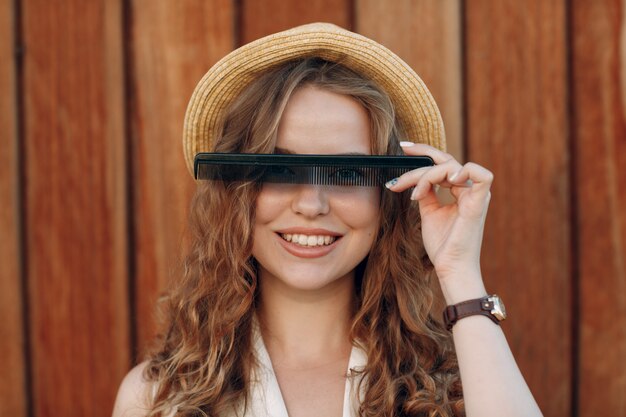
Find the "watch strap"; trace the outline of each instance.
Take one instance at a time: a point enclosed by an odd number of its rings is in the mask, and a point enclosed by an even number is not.
[[[466,317],[476,315],[482,315],[488,317],[495,323],[499,325],[499,319],[491,312],[494,308],[494,302],[490,300],[491,296],[487,296],[482,298],[469,300],[453,305],[447,306],[444,312],[444,322],[448,330],[451,330],[455,323],[459,320]]]

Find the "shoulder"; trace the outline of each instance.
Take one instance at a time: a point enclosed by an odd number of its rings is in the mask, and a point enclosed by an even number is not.
[[[123,380],[118,391],[113,412],[113,417],[142,417],[146,416],[150,407],[152,384],[144,378],[144,371],[148,363],[142,362],[129,371]]]

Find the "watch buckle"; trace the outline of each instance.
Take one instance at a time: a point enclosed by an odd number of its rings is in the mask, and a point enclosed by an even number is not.
[[[490,312],[495,317],[500,321],[506,319],[506,310],[499,296],[493,295],[488,297],[487,299],[493,307]]]

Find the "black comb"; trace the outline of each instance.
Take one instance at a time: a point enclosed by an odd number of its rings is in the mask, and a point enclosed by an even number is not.
[[[228,182],[241,182],[246,181],[293,184],[308,184],[342,186],[381,186],[386,182],[416,168],[431,166],[435,163],[427,156],[332,155],[272,154],[208,153],[197,153],[194,163],[194,174],[196,179],[205,180],[216,180]]]

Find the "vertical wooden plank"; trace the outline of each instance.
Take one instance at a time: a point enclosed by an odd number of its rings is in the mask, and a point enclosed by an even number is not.
[[[626,286],[626,152],[626,3],[622,0],[581,1],[575,0],[572,4],[572,82],[574,106],[573,130],[576,156],[575,173],[577,212],[580,321],[579,371],[580,375],[578,388],[579,416],[588,417],[603,415],[626,416]]]
[[[3,363],[2,377],[0,379],[0,416],[26,417],[25,367],[21,285],[22,281],[22,273],[20,265],[20,232],[18,162],[17,116],[16,87],[16,65],[14,51],[16,23],[14,19],[14,3],[3,0],[0,4],[0,132],[0,202],[0,287],[0,332],[0,357]]]
[[[245,44],[251,41],[276,32],[307,23],[318,22],[326,22],[338,25],[347,29],[351,29],[352,2],[348,0],[318,0],[296,1],[270,0],[261,1],[251,0],[242,0],[240,13],[241,19],[241,25],[239,29],[241,43]]]
[[[188,101],[195,86],[207,70],[234,47],[233,32],[234,12],[231,0],[188,0],[184,1],[150,0],[132,0],[131,5],[132,71],[131,92],[133,207],[135,286],[135,307],[137,326],[138,354],[142,355],[155,333],[154,311],[157,299],[171,275],[176,275],[191,196],[196,186],[185,165],[182,150],[183,119]]]
[[[34,413],[37,417],[56,416],[110,416],[117,387],[129,364],[127,269],[123,67],[122,54],[121,1],[97,1],[68,0],[61,3],[42,0],[23,2],[24,74],[24,119],[26,208],[25,219],[32,354]]]
[[[563,0],[494,1],[476,0],[465,4],[466,116],[468,158],[491,169],[495,175],[490,212],[486,226],[482,266],[488,289],[503,296],[511,316],[504,328],[519,364],[542,410],[547,417],[570,415],[571,386],[571,268],[570,194],[566,70],[567,57],[565,4]]]
[[[401,0],[390,2],[382,2],[374,0],[356,0],[355,25],[356,31],[385,45],[407,62],[422,78],[435,98],[443,117],[447,137],[448,151],[458,159],[463,161],[462,132],[462,87],[461,44],[461,5],[459,0]]]

